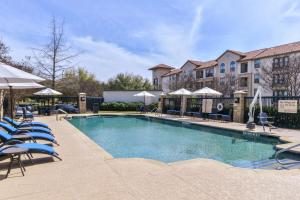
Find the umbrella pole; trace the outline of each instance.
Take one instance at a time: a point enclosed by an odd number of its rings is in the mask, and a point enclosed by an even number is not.
[[[13,106],[14,108],[13,103],[13,93],[12,86],[9,86],[10,96],[10,108],[11,114],[10,112],[11,115],[12,120],[13,118]]]

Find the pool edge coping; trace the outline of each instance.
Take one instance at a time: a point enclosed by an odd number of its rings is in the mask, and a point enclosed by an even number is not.
[[[181,121],[174,119],[168,118],[164,118],[157,116],[150,116],[146,114],[131,114],[125,113],[127,114],[115,113],[106,113],[102,114],[90,114],[78,115],[74,115],[67,117],[66,121],[79,131],[81,135],[84,135],[87,139],[91,141],[96,145],[109,156],[109,157],[104,160],[121,159],[141,159],[149,161],[153,161],[161,163],[170,166],[195,160],[201,160],[201,159],[205,160],[214,161],[228,166],[229,167],[237,168],[241,169],[262,170],[276,170],[274,169],[264,169],[256,168],[258,169],[240,167],[231,165],[217,160],[205,158],[200,158],[184,160],[177,161],[168,163],[161,161],[153,159],[141,158],[115,158],[100,145],[95,142],[80,130],[76,127],[70,123],[68,119],[77,118],[89,118],[103,116],[137,116],[135,117],[141,116],[154,118],[162,120],[167,120],[175,122],[185,122],[187,121]],[[265,134],[268,132],[256,132],[260,134],[261,134],[265,137],[270,137],[277,138],[281,141],[285,142],[287,143],[275,145],[275,147],[278,151],[284,147],[280,147],[280,145],[293,144],[292,142],[282,140],[280,135],[270,134]],[[197,122],[186,122],[189,123],[198,126],[228,130],[238,132],[239,132],[240,135],[243,131],[237,129],[224,127],[219,127],[211,125],[203,124],[198,124]],[[290,150],[286,152],[295,154],[300,155],[300,151],[296,150]]]

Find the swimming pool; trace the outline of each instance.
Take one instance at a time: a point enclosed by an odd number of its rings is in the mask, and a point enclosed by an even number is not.
[[[236,166],[244,166],[251,167],[251,163],[262,160],[273,159],[275,152],[275,144],[278,144],[278,139],[261,136],[257,137],[246,136],[238,132],[196,125],[188,124],[166,120],[137,116],[99,116],[101,117],[83,118],[72,118],[69,122],[76,127],[111,154],[114,158],[145,158],[159,160],[167,163],[197,158],[207,158],[216,160]]]

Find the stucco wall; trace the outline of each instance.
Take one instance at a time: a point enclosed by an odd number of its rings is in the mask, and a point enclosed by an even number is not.
[[[155,77],[156,78],[158,79],[158,84],[160,90],[162,86],[162,75],[163,75],[169,72],[170,70],[171,69],[167,69],[159,68],[161,69],[156,69],[152,71],[152,83]]]
[[[144,97],[140,97],[132,96],[142,91],[105,91],[103,92],[104,102],[144,102]],[[160,91],[147,91],[150,93],[156,96],[154,97],[146,97],[146,105],[156,102],[158,102],[159,96],[159,94],[162,92]]]

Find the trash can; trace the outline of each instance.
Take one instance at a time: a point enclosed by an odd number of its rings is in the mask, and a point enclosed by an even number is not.
[[[99,111],[99,104],[98,103],[94,103],[93,106],[93,113],[98,113]]]

